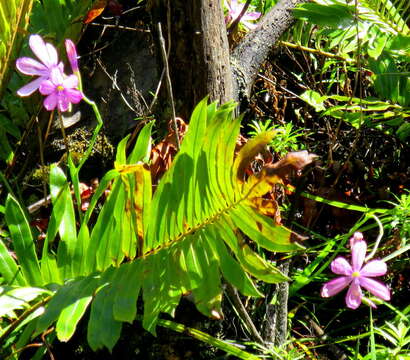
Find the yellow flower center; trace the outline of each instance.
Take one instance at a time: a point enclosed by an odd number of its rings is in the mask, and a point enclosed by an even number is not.
[[[353,272],[351,276],[354,277],[359,277],[360,275],[360,273],[356,271],[357,272]]]
[[[64,89],[65,88],[61,85],[58,85],[57,88],[58,91],[63,91]]]

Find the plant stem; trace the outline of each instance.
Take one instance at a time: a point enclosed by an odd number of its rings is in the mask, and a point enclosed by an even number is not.
[[[175,134],[176,142],[176,146],[179,151],[180,147],[180,143],[179,139],[178,126],[176,120],[176,116],[174,100],[171,80],[170,78],[169,67],[165,45],[165,41],[162,32],[161,23],[157,23],[161,53],[164,64],[166,83],[170,99],[172,114],[172,118]]]
[[[208,334],[198,330],[194,328],[186,327],[185,325],[174,322],[169,320],[159,319],[158,321],[158,325],[172,330],[177,332],[191,336],[196,339],[203,342],[222,350],[240,359],[249,360],[256,360],[261,359],[254,355],[244,351],[235,346],[224,341],[218,339]]]
[[[370,254],[365,258],[365,262],[368,262],[375,254],[377,250],[381,240],[384,234],[384,231],[383,226],[381,222],[378,217],[374,214],[370,214],[376,221],[379,227],[379,234],[377,238],[373,248]]]
[[[97,120],[97,125],[94,130],[90,143],[85,153],[81,158],[79,163],[76,167],[70,155],[68,158],[68,162],[70,171],[71,178],[73,183],[75,197],[77,202],[78,212],[79,212],[80,220],[82,220],[81,201],[81,196],[79,186],[79,173],[82,167],[89,157],[93,149],[97,139],[100,130],[103,125],[103,121],[101,115],[97,106],[95,102],[89,99],[84,95],[83,100],[92,107]]]

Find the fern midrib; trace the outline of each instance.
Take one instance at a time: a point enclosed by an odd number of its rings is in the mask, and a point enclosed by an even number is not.
[[[189,229],[187,232],[180,234],[173,239],[162,244],[155,248],[150,250],[139,257],[135,259],[143,258],[157,254],[160,251],[170,247],[182,240],[186,237],[206,227],[214,222],[218,220],[219,217],[227,213],[234,207],[238,205],[242,202],[248,199],[253,190],[261,182],[260,178],[259,181],[254,184],[249,190],[248,192],[241,197],[236,201],[235,201],[216,213],[208,219],[205,219],[205,221],[198,225],[194,227]]]

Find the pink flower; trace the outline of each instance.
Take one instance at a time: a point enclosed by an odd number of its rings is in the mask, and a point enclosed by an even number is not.
[[[241,13],[244,6],[244,4],[240,4],[239,5],[238,0],[225,0],[225,5],[228,9],[228,14],[225,20],[226,20],[227,25],[228,24],[234,21]],[[245,27],[249,29],[253,29],[256,28],[256,24],[251,23],[250,21],[256,20],[261,16],[261,12],[250,12],[244,14],[240,21]]]
[[[71,103],[78,103],[83,99],[83,94],[77,89],[78,83],[78,79],[76,75],[65,76],[63,72],[58,68],[53,68],[50,75],[50,79],[42,82],[39,88],[40,93],[44,95],[48,95],[43,102],[44,107],[49,111],[55,109],[56,106],[60,112],[64,112],[68,110]]]
[[[53,45],[44,42],[40,35],[31,35],[29,39],[29,46],[33,52],[41,62],[28,57],[22,57],[16,60],[16,66],[19,71],[24,74],[34,76],[39,76],[38,78],[19,89],[16,93],[20,96],[28,96],[37,90],[42,82],[50,78],[50,73],[53,68],[58,68],[63,72],[63,63],[58,63],[58,57],[57,52]]]
[[[335,274],[342,275],[324,284],[321,290],[321,297],[329,297],[335,295],[348,286],[349,288],[345,299],[347,307],[353,309],[357,309],[361,304],[363,296],[361,286],[375,296],[386,301],[390,300],[390,290],[382,283],[371,278],[384,275],[387,271],[386,263],[380,260],[372,260],[363,266],[367,249],[367,245],[363,238],[363,234],[356,232],[350,241],[352,256],[352,265],[345,258],[341,257],[336,258],[331,264],[331,269]],[[374,303],[370,302],[371,306],[375,307]]]
[[[68,59],[70,63],[72,69],[74,73],[79,73],[79,70],[77,58],[77,53],[75,45],[70,39],[66,39],[65,41],[65,45]]]

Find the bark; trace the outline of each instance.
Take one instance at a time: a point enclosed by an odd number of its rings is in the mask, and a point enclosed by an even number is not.
[[[276,285],[275,294],[276,292],[276,300],[275,304],[267,304],[265,322],[263,329],[264,342],[267,344],[272,344],[277,347],[281,346],[285,343],[287,335],[288,311],[289,282],[283,282]],[[290,260],[286,260],[279,268],[287,276],[289,271]]]
[[[165,11],[170,11],[170,25],[169,32],[171,36],[169,62],[175,101],[178,115],[187,118],[196,104],[208,94],[210,101],[218,101],[221,105],[233,98],[232,76],[229,61],[229,49],[222,9],[220,5],[220,0],[173,0],[168,3],[169,7],[165,4]]]
[[[231,66],[233,74],[234,86],[234,92],[238,97],[238,101],[247,103],[250,96],[252,86],[263,63],[267,58],[274,44],[285,31],[293,24],[294,20],[291,10],[298,4],[304,2],[303,0],[280,0],[279,3],[266,14],[259,23],[256,29],[248,33],[233,51],[231,58]]]

